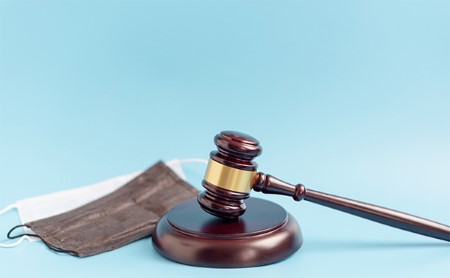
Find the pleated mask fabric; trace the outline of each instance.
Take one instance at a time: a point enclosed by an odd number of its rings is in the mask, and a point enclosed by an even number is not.
[[[23,226],[31,229],[34,233],[25,235],[38,237],[51,249],[58,252],[62,252],[79,257],[85,257],[116,249],[134,241],[151,235],[159,219],[173,207],[179,203],[197,197],[198,191],[182,179],[161,161],[154,165],[115,191],[85,205],[61,214],[16,226],[8,234],[8,238],[17,238],[25,234],[11,236],[14,229]]]

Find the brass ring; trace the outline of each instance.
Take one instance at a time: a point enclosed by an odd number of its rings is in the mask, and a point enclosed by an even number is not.
[[[207,182],[221,188],[237,192],[246,193],[250,192],[256,175],[256,170],[250,171],[238,169],[224,165],[210,158],[208,165],[204,178]]]

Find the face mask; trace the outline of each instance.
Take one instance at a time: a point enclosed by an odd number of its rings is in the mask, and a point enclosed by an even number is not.
[[[205,163],[205,160],[195,159],[181,161],[177,160],[156,164],[144,172],[138,172],[108,180],[97,184],[36,197],[20,200],[0,211],[0,215],[13,208],[17,208],[22,225],[26,227],[24,234],[19,241],[12,244],[1,244],[0,247],[14,247],[26,239],[32,241],[36,238],[42,239],[47,246],[55,251],[64,252],[80,257],[92,255],[114,249],[151,234],[156,223],[171,207],[185,200],[195,197],[198,191],[185,182],[186,178],[180,165],[182,163],[198,162]],[[10,236],[10,238],[16,238],[20,236]]]

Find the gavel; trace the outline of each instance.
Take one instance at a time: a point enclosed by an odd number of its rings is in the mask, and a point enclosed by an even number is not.
[[[257,164],[252,160],[262,153],[262,149],[258,140],[248,135],[232,131],[224,131],[213,138],[218,150],[210,153],[210,158],[202,185],[206,190],[198,195],[197,200],[203,210],[222,219],[236,220],[246,212],[245,199],[249,198],[250,190],[271,194],[276,194],[290,196],[296,201],[305,200],[370,220],[396,228],[450,242],[450,227],[446,225],[405,213],[382,207],[309,189],[300,183],[296,185],[285,182],[270,175],[257,171]]]

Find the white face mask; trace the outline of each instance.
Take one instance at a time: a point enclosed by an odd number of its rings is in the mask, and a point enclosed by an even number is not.
[[[95,184],[48,194],[24,199],[18,201],[0,210],[0,216],[15,207],[18,211],[21,223],[22,224],[42,219],[69,211],[84,205],[111,193],[124,185],[143,172],[141,170],[133,173],[106,180]],[[202,163],[206,164],[208,160],[198,159],[189,159],[181,160],[175,159],[164,163],[169,167],[181,178],[186,181],[186,177],[180,164],[191,163]],[[0,244],[0,247],[13,247],[19,245],[23,240],[34,241],[39,241],[40,239],[24,235],[16,242],[9,244]],[[26,233],[30,233],[30,229],[24,227]]]

